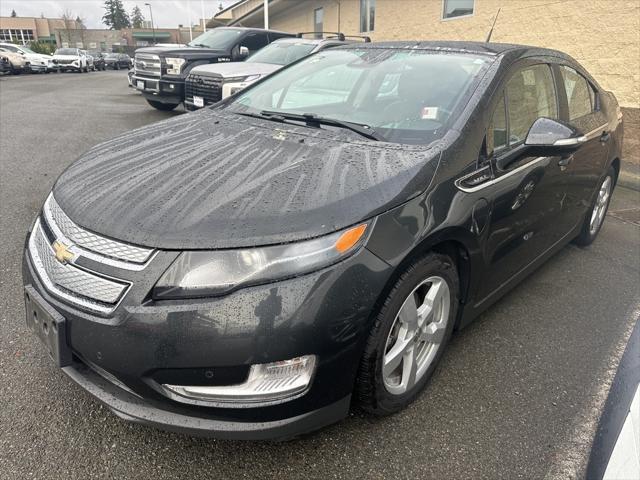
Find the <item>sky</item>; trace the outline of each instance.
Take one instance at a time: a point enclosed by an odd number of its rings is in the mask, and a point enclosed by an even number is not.
[[[0,16],[9,16],[14,9],[18,16],[29,17],[40,17],[42,13],[46,17],[60,17],[65,11],[69,10],[74,18],[79,15],[84,21],[87,28],[106,28],[102,23],[104,0],[0,0]],[[150,3],[153,11],[153,18],[155,26],[161,28],[175,28],[180,24],[187,26],[189,22],[189,8],[191,12],[193,24],[197,24],[202,16],[201,4],[204,3],[205,15],[209,19],[217,10],[221,2],[224,8],[236,0],[123,0],[124,9],[130,14],[135,5],[139,6],[146,20],[150,20],[149,9],[144,3]]]

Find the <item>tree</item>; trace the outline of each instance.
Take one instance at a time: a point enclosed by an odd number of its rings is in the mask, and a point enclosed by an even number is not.
[[[11,15],[11,17],[17,17],[17,14],[15,10],[12,10]]]
[[[129,28],[131,24],[130,20],[125,10],[121,0],[105,0],[104,4],[105,14],[103,17],[103,23],[111,29],[114,30],[119,30],[125,28]]]
[[[64,27],[64,31],[66,35],[66,42],[70,47],[74,46],[72,40],[72,34],[76,27],[73,18],[72,11],[66,10],[62,13],[61,17],[63,21]],[[61,39],[61,43],[63,40],[62,33],[60,33]]]
[[[144,17],[139,7],[136,5],[133,9],[130,17],[133,28],[141,28],[143,27]]]

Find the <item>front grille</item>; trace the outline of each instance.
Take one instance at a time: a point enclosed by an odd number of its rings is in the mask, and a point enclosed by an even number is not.
[[[161,77],[161,61],[159,56],[155,55],[139,53],[135,55],[134,68],[135,73],[138,74],[147,75],[157,77]]]
[[[44,285],[50,292],[71,302],[86,308],[104,313],[110,313],[131,284],[105,278],[80,268],[72,264],[59,262],[55,257],[55,253],[39,219],[34,226],[29,242],[29,251],[35,269]]]
[[[54,199],[53,195],[50,195],[46,201],[43,210],[43,214],[49,226],[58,239],[75,244],[82,248],[117,261],[134,263],[135,264],[143,264],[149,259],[153,252],[153,250],[147,248],[135,246],[110,239],[86,230],[75,224],[62,210]],[[125,264],[124,268],[128,268]]]
[[[221,100],[222,96],[222,76],[214,76],[194,74],[190,74],[187,78],[185,86],[185,99],[193,103],[193,97],[196,96],[203,97],[206,104],[215,103]]]
[[[57,58],[56,63],[64,65],[73,63],[76,60],[70,59],[58,59]]]
[[[130,282],[102,274],[84,267],[84,263],[78,264],[78,259],[85,257],[95,262],[123,269],[140,271],[146,267],[154,254],[154,250],[110,239],[86,230],[73,222],[62,210],[51,194],[45,203],[41,217],[37,220],[30,237],[28,247],[31,260],[38,276],[48,291],[68,302],[88,310],[107,314],[112,312],[131,286]],[[63,244],[71,257],[61,262],[56,257],[53,242]]]

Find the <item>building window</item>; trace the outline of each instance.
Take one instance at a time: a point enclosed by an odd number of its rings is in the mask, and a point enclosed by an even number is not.
[[[32,29],[2,29],[0,32],[0,41],[17,43],[25,45],[34,40],[34,34]]]
[[[360,32],[370,32],[374,31],[375,23],[375,8],[376,0],[360,0]]]
[[[442,18],[447,19],[460,17],[473,15],[474,11],[474,4],[475,0],[443,0],[443,11]]]
[[[317,38],[322,38],[323,26],[323,19],[324,15],[323,8],[319,8],[314,10],[314,32],[317,32],[315,36]]]

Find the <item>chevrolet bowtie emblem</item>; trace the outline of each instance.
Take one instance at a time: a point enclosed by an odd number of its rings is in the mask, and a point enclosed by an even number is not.
[[[60,241],[57,240],[53,242],[52,247],[54,250],[56,259],[61,263],[65,264],[69,261],[74,260],[75,256],[69,249],[69,247]]]

